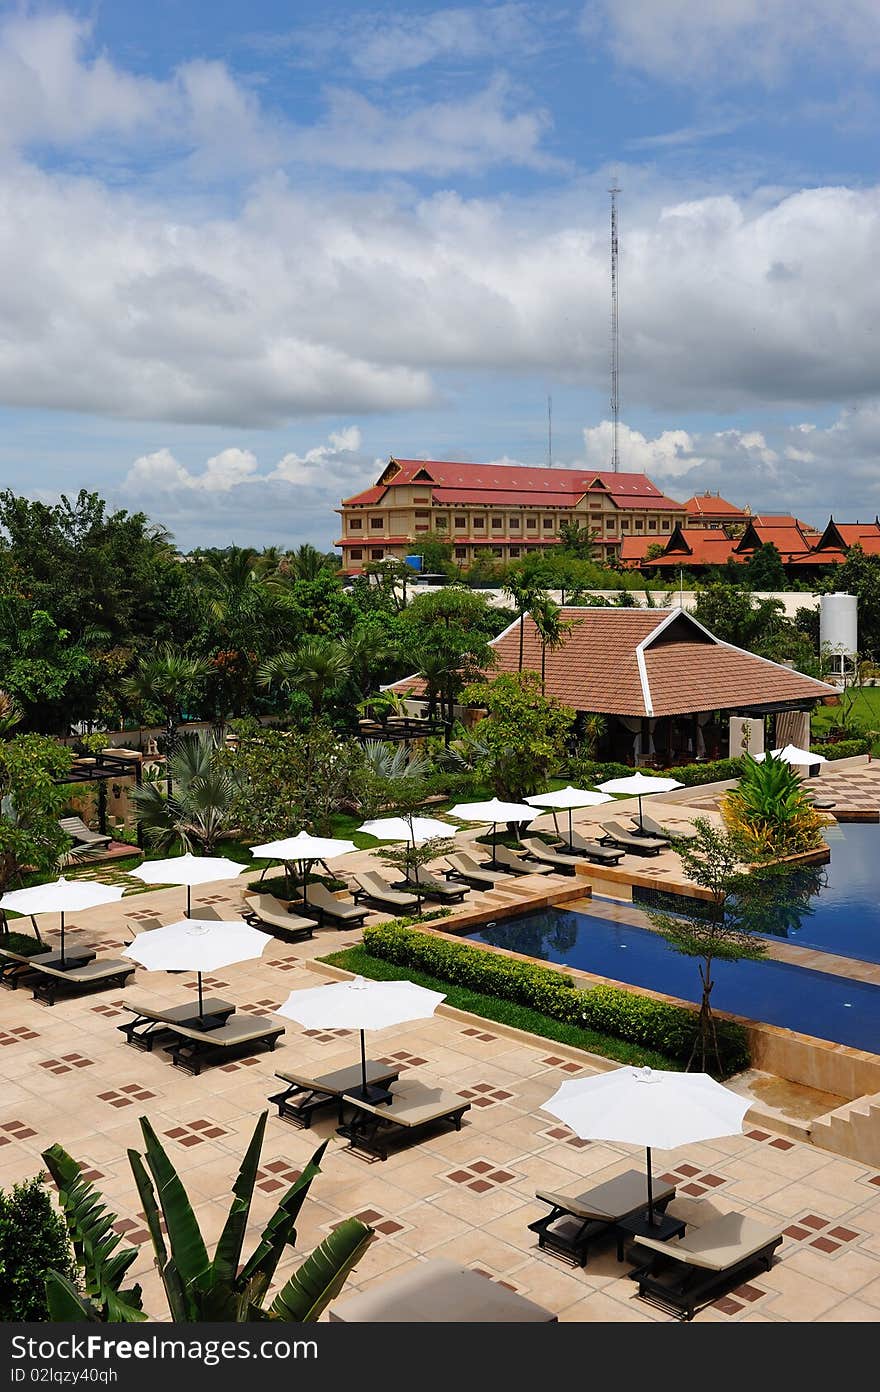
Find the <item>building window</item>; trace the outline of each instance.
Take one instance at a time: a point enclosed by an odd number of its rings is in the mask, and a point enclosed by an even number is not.
[[[510,517],[508,521],[508,526],[509,530],[519,530],[521,525],[521,519],[518,517]]]
[[[636,531],[643,531],[644,527],[643,519],[639,518],[634,520],[634,527]]]
[[[539,548],[535,546],[526,546],[525,550],[530,553],[537,552]]]
[[[650,519],[648,522],[648,529],[655,531],[657,530],[657,523],[656,519]]]
[[[448,526],[448,518],[444,515],[438,515],[435,520],[435,527],[439,530],[446,530]]]
[[[458,529],[464,529],[467,525],[467,520],[465,516],[456,515],[454,518],[454,526]]]
[[[493,557],[500,558],[503,556],[503,548],[499,546],[490,548],[493,556]]]
[[[472,525],[474,530],[481,530],[485,529],[485,517],[474,517],[472,520]]]
[[[375,516],[370,518],[370,526],[371,530],[384,530],[384,518],[380,516],[375,518]]]
[[[417,533],[421,533],[428,532],[430,529],[428,524],[422,523],[416,523],[414,530]]]
[[[528,517],[526,520],[526,524],[527,530],[535,530],[537,527],[537,519],[533,517]]]
[[[415,517],[417,521],[430,521],[430,511],[421,511],[417,510],[415,513]]]
[[[360,518],[349,518],[348,521],[349,530],[361,530],[363,526],[363,520]]]
[[[553,529],[554,525],[554,519],[551,517],[544,517],[543,522],[543,526],[545,530]]]
[[[426,494],[414,494],[414,502],[417,504],[426,503],[430,502],[430,496]]]
[[[511,546],[509,549],[509,554],[510,558],[518,558],[520,555],[520,546]]]
[[[491,525],[493,530],[501,530],[503,527],[503,517],[493,516],[491,520]]]
[[[455,549],[455,560],[464,560],[467,556],[467,548],[463,546],[457,546]]]
[[[384,548],[373,548],[370,554],[373,561],[384,559]]]
[[[630,523],[629,519],[622,519],[621,524],[621,531],[629,531],[630,527]]]
[[[351,561],[360,561],[363,555],[362,548],[351,548],[349,553]]]
[[[666,518],[662,520],[661,525],[662,530],[667,532],[671,530],[671,526],[670,519]]]

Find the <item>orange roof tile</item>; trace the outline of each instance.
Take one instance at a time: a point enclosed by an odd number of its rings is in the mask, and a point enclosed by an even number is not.
[[[647,506],[660,511],[683,511],[682,504],[666,496],[646,475],[639,473],[618,473],[585,469],[574,470],[501,464],[407,459],[392,457],[376,486],[390,487],[423,483],[443,489],[443,502],[488,504],[494,501],[523,503],[525,494],[533,495],[537,506],[544,504],[567,506],[591,491],[610,497],[620,509],[643,509]],[[370,490],[347,501],[353,505],[378,501]],[[567,501],[557,503],[552,500],[555,494]]]
[[[743,509],[716,495],[704,494],[694,496],[686,500],[683,506],[688,514],[703,516],[729,516],[733,518],[744,518],[750,515]]]

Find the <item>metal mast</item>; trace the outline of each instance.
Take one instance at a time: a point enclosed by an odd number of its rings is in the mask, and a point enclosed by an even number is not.
[[[547,399],[548,411],[548,454],[547,459],[548,463],[548,467],[552,467],[553,463],[552,434],[552,396],[548,395]]]
[[[619,472],[619,450],[618,446],[619,424],[619,328],[618,305],[618,240],[617,195],[620,191],[615,177],[609,191],[611,198],[611,393],[610,402],[612,418],[612,445],[611,468],[613,472]]]

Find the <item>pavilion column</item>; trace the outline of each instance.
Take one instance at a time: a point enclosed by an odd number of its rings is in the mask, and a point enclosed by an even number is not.
[[[106,779],[102,778],[98,780],[98,814],[99,830],[102,835],[107,835],[107,790]]]

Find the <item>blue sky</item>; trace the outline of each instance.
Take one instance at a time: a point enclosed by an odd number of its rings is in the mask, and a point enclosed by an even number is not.
[[[47,499],[86,486],[169,524],[181,545],[332,543],[338,498],[367,484],[388,455],[546,461],[548,393],[553,395],[554,463],[608,465],[608,183],[620,181],[622,468],[644,469],[675,498],[709,487],[757,510],[792,510],[813,521],[873,516],[880,507],[880,358],[877,347],[880,204],[876,167],[880,12],[876,0],[711,0],[592,0],[586,4],[474,3],[455,6],[336,3],[318,20],[315,6],[266,0],[0,6],[0,477],[5,485]]]

